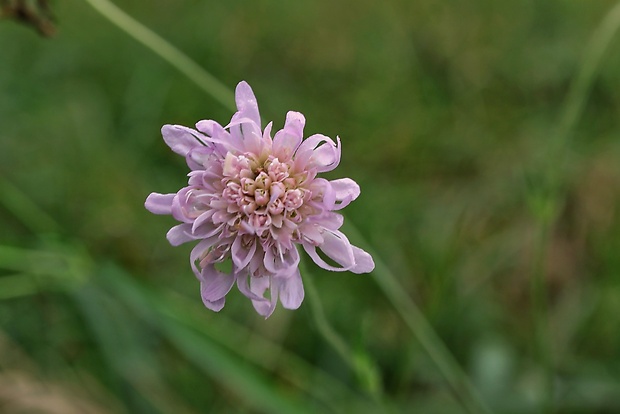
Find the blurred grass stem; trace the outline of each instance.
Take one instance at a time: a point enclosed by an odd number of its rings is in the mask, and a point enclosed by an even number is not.
[[[537,352],[539,360],[545,374],[544,382],[545,386],[542,412],[549,413],[554,412],[554,377],[555,365],[551,355],[551,344],[547,305],[546,271],[545,266],[549,249],[550,235],[561,211],[560,207],[564,201],[566,184],[562,181],[568,176],[569,146],[571,138],[587,102],[589,94],[602,60],[620,26],[620,3],[617,3],[607,14],[592,35],[585,49],[581,67],[571,83],[558,126],[550,144],[547,164],[543,166],[543,185],[548,185],[543,194],[543,198],[536,201],[534,212],[538,227],[536,236],[531,285],[532,314],[534,318]]]
[[[312,315],[317,328],[320,333],[347,364],[355,371],[356,369],[354,361],[352,357],[352,352],[342,338],[331,326],[326,317],[319,294],[316,289],[314,282],[307,269],[303,269],[305,291],[306,291],[312,311]]]
[[[19,188],[7,179],[0,177],[0,200],[7,210],[17,218],[23,225],[28,227],[35,234],[60,233],[61,226],[34,201]]]
[[[111,2],[107,0],[86,0],[92,7],[112,23],[151,50],[177,69],[218,102],[227,108],[235,111],[236,109],[232,95],[227,87],[177,48],[130,16]]]
[[[542,408],[541,412],[546,413],[553,412],[553,399],[554,365],[551,354],[551,347],[550,328],[547,309],[548,307],[546,282],[545,277],[545,260],[548,250],[549,240],[549,236],[551,229],[551,220],[541,220],[535,242],[535,257],[533,263],[532,277],[530,279],[530,289],[532,312],[533,316],[536,356],[542,369],[544,374],[543,383],[543,394]]]
[[[347,233],[352,235],[352,239],[363,241],[360,246],[369,252],[374,258],[376,267],[371,275],[409,328],[423,349],[437,367],[449,386],[454,396],[469,413],[487,413],[491,412],[484,402],[480,399],[479,395],[458,363],[417,306],[388,267],[370,247],[364,240],[362,235],[352,223],[346,223]]]
[[[364,358],[355,358],[355,354],[339,334],[333,328],[326,317],[320,296],[314,284],[313,277],[304,265],[300,264],[304,278],[304,282],[305,290],[308,296],[308,301],[312,310],[312,315],[318,331],[333,348],[356,375],[360,383],[364,389],[377,404],[381,404],[382,398],[382,388],[381,381],[378,370],[370,358],[364,356]]]
[[[581,67],[577,75],[572,81],[564,107],[563,113],[557,130],[555,136],[555,146],[554,150],[563,152],[566,148],[572,132],[577,122],[581,116],[594,80],[598,72],[600,64],[616,33],[620,27],[620,3],[617,3],[607,14],[592,35],[585,49]]]

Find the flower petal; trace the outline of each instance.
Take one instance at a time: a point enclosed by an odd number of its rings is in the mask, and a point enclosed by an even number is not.
[[[230,130],[230,134],[237,142],[241,142],[243,151],[257,154],[261,153],[264,145],[263,136],[260,126],[250,119],[245,117],[240,117],[238,112],[232,117],[231,122],[227,126]]]
[[[204,302],[214,302],[226,296],[231,289],[235,281],[235,277],[233,275],[224,273],[217,270],[212,264],[202,269],[201,274],[201,296]]]
[[[217,226],[213,224],[212,218],[215,212],[214,210],[207,210],[196,218],[192,224],[192,233],[199,238],[204,239],[213,236],[217,231],[221,229],[222,225]]]
[[[295,167],[298,169],[305,169],[316,168],[316,172],[323,172],[330,171],[336,168],[340,161],[340,140],[337,136],[337,143],[327,136],[320,134],[315,134],[305,139],[300,145],[297,151],[295,159]]]
[[[224,307],[225,303],[225,297],[215,301],[206,301],[203,299],[204,306],[213,311],[218,312]]]
[[[188,218],[182,204],[186,204],[186,203],[190,196],[191,191],[195,189],[194,187],[184,187],[178,191],[176,195],[173,199],[171,209],[171,213],[174,218],[179,221],[187,223],[192,223],[194,219]]]
[[[355,264],[353,268],[350,269],[351,272],[359,274],[362,273],[368,273],[374,270],[375,264],[370,254],[360,248],[352,245],[352,248],[355,260]]]
[[[243,271],[237,274],[236,279],[237,286],[240,292],[248,298],[257,301],[268,302],[269,300],[252,292],[250,289],[248,281],[249,277],[250,279],[253,277],[248,275],[246,271]]]
[[[236,150],[242,150],[242,144],[240,140],[233,138],[229,132],[225,130],[225,128],[215,121],[211,120],[202,120],[196,123],[196,129],[208,135],[205,139],[208,143],[212,144],[217,151],[221,156],[225,156],[227,151]]]
[[[145,202],[145,208],[152,213],[161,215],[172,214],[172,203],[175,196],[175,193],[169,194],[151,193],[147,198]]]
[[[232,259],[238,271],[246,267],[252,259],[256,251],[256,241],[255,237],[251,236],[243,235],[237,235],[232,245],[231,251],[232,255]],[[245,236],[245,238],[250,237],[251,239],[249,246],[244,246],[243,240]]]
[[[277,282],[279,285],[279,299],[285,309],[295,309],[299,308],[304,298],[304,288],[299,270],[297,269],[291,277],[284,279],[276,278]]]
[[[205,253],[220,239],[216,236],[200,241],[192,250],[190,254],[190,264],[196,276],[196,277],[200,279],[200,271],[196,265],[196,262],[207,254]]]
[[[248,83],[242,80],[237,86],[235,92],[235,99],[240,117],[249,118],[260,127],[261,121],[258,108],[257,101],[252,89]]]
[[[339,165],[341,154],[339,137],[336,137],[337,141],[335,145],[331,139],[329,141],[322,144],[315,149],[309,161],[309,167],[316,167],[318,172],[326,172],[331,171]]]
[[[183,223],[173,227],[167,232],[166,237],[172,246],[178,246],[184,243],[197,239],[193,236],[191,231],[192,225],[188,223]]]
[[[303,130],[305,123],[305,118],[300,112],[288,111],[284,127],[284,128],[276,133],[273,142],[272,151],[273,155],[283,162],[289,161],[301,143],[303,138]]]
[[[179,125],[171,125],[167,124],[162,127],[161,132],[164,140],[169,147],[176,153],[185,157],[193,147],[206,145],[204,140],[204,136],[195,130]]]
[[[293,270],[299,265],[300,259],[299,253],[297,249],[294,245],[290,248],[284,251],[284,247],[277,243],[275,247],[265,248],[264,263],[265,268],[271,273],[286,276],[290,275]]]
[[[325,228],[322,234],[324,239],[323,243],[318,246],[323,253],[342,267],[335,267],[325,262],[318,254],[316,250],[316,246],[306,242],[303,243],[304,249],[317,265],[327,270],[336,271],[345,271],[349,270],[355,266],[355,259],[352,247],[349,241],[344,234],[338,231],[333,231]]]
[[[276,307],[278,296],[278,289],[272,282],[272,276],[265,276],[261,277],[250,277],[250,288],[253,293],[261,297],[264,297],[264,293],[268,290],[270,290],[270,300],[252,300],[253,306],[258,313],[266,319],[272,314]]]
[[[323,243],[323,239],[322,234],[318,225],[311,223],[305,223],[298,227],[303,239],[307,242],[315,246]]]
[[[336,199],[336,194],[329,181],[323,178],[315,178],[310,185],[310,189],[312,192],[313,199],[319,200],[318,201],[317,207],[325,212],[333,210],[335,205]]]
[[[267,146],[272,145],[273,141],[271,137],[271,131],[273,126],[273,122],[269,122],[264,129],[263,134],[263,138],[262,138],[264,142]]]
[[[322,228],[326,228],[332,230],[338,230],[342,226],[344,222],[344,218],[341,214],[330,211],[328,211],[316,217],[309,218],[306,222],[316,224]]]
[[[192,171],[201,170],[199,171],[204,171],[210,161],[213,157],[213,147],[199,146],[200,147],[195,147],[189,150],[188,154],[186,156],[186,161],[188,165]]]
[[[336,202],[334,206],[334,210],[338,210],[344,208],[359,196],[361,191],[359,185],[353,180],[349,178],[340,179],[329,181],[335,193]]]

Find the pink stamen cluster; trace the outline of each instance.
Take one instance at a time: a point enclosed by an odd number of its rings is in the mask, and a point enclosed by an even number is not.
[[[223,218],[228,213],[228,225],[232,225],[240,233],[257,235],[258,237],[271,243],[275,240],[283,241],[287,238],[299,239],[297,225],[303,221],[303,214],[312,212],[310,207],[302,208],[310,199],[312,192],[302,186],[308,174],[301,173],[291,177],[292,168],[291,163],[283,163],[271,155],[265,161],[253,159],[250,154],[235,156],[229,153],[225,159],[223,172],[225,177],[223,181],[224,187],[219,205],[226,208],[226,213],[222,213]]]

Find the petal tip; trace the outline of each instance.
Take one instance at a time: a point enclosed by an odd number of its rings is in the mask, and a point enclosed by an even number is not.
[[[150,212],[154,214],[164,215],[172,213],[172,204],[175,194],[163,194],[152,192],[146,199],[144,203],[145,208]]]
[[[355,246],[352,246],[355,262],[355,264],[351,270],[351,272],[359,274],[372,272],[375,268],[375,264],[373,259],[371,255],[362,249]]]

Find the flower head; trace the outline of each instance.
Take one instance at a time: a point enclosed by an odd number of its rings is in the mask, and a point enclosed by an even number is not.
[[[173,151],[185,157],[190,170],[188,186],[172,194],[151,193],[144,206],[154,214],[170,214],[181,223],[171,228],[167,235],[169,242],[174,246],[199,239],[190,256],[191,266],[201,285],[201,296],[206,307],[215,311],[221,310],[225,303],[225,297],[235,283],[240,291],[251,300],[257,312],[265,317],[270,316],[279,300],[286,309],[299,308],[305,295],[298,266],[300,258],[297,245],[301,245],[316,264],[327,270],[365,273],[373,270],[374,262],[368,253],[353,245],[340,230],[344,218],[337,212],[359,196],[360,188],[353,180],[346,178],[330,181],[317,177],[318,173],[334,170],[340,161],[340,140],[317,134],[303,140],[304,116],[297,112],[288,112],[283,129],[271,136],[272,122],[262,130],[257,103],[252,90],[246,82],[240,82],[236,89],[236,102],[238,110],[225,128],[213,120],[201,120],[196,125],[196,130],[178,125],[165,125],[162,129],[163,138]],[[227,274],[215,266],[228,259],[232,260],[232,271]]]

